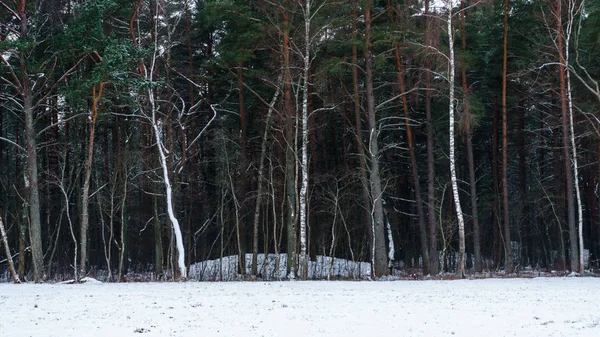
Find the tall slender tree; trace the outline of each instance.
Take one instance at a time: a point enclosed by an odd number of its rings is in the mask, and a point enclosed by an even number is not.
[[[508,58],[508,15],[509,9],[508,0],[504,0],[503,5],[504,10],[503,23],[504,34],[503,41],[503,60],[502,83],[502,179],[503,211],[503,237],[505,256],[505,268],[507,273],[513,273],[513,255],[511,243],[509,208],[508,189],[508,128],[507,105],[507,80]]]

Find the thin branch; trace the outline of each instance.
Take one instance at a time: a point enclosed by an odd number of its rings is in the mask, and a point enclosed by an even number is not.
[[[214,105],[210,105],[211,109],[213,112],[213,116],[191,143],[190,143],[186,149],[186,151],[190,149],[193,145],[202,135],[207,129],[216,117],[217,115],[217,113],[213,106]]]
[[[0,137],[0,140],[2,140],[9,143],[10,144],[14,145],[16,147],[20,150],[24,152],[24,153],[28,152],[23,147],[12,141],[4,137]]]

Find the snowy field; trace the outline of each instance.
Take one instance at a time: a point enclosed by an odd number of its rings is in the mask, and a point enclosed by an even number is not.
[[[600,336],[600,278],[539,278],[535,279],[495,279],[448,281],[429,281],[359,282],[337,281],[278,282],[170,283],[88,284],[72,285],[61,284],[25,285],[0,284],[0,336],[298,336],[579,336]]]

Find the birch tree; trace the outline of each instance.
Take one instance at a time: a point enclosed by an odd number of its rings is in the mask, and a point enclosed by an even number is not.
[[[160,0],[154,0],[154,15],[152,23],[153,27],[153,49],[149,67],[148,68],[144,62],[140,62],[140,66],[142,75],[147,83],[146,93],[149,104],[149,112],[141,111],[144,117],[150,123],[153,133],[155,144],[158,154],[166,196],[168,216],[173,228],[175,238],[177,254],[177,267],[179,278],[185,280],[187,277],[187,273],[185,261],[185,252],[181,227],[175,213],[174,207],[173,192],[170,176],[171,171],[167,159],[169,152],[165,145],[163,137],[163,121],[159,116],[160,112],[155,95],[155,73],[158,61],[165,49],[170,47],[160,43],[158,37],[161,31],[158,27],[169,27],[167,23],[160,20],[165,17],[159,14],[159,9],[163,8],[159,6]]]
[[[446,0],[447,28],[449,49],[448,68],[449,92],[449,144],[450,148],[449,153],[451,180],[454,201],[458,223],[459,243],[459,255],[457,265],[457,275],[462,278],[465,276],[464,266],[465,262],[465,239],[464,220],[459,194],[456,171],[455,154],[455,115],[454,117],[455,92],[454,88],[455,82],[455,64],[454,41],[454,33],[452,25],[453,11],[453,0]]]
[[[302,7],[302,11],[304,22],[304,49],[302,53],[302,102],[301,123],[302,127],[301,138],[301,158],[300,162],[301,174],[301,184],[299,196],[300,212],[300,277],[305,280],[308,276],[308,267],[307,246],[308,208],[309,160],[308,156],[309,136],[309,110],[310,72],[312,60],[314,57],[312,51],[315,39],[319,33],[311,34],[311,24],[321,8],[326,4],[326,1],[317,6],[313,9],[314,3],[309,0],[304,0]]]
[[[579,263],[578,244],[578,239],[575,221],[575,212],[573,183],[573,173],[572,160],[575,160],[575,153],[571,154],[572,150],[571,146],[574,146],[574,137],[571,133],[572,113],[569,111],[571,106],[567,92],[567,78],[566,78],[568,63],[567,57],[568,57],[566,45],[568,48],[568,43],[563,35],[562,12],[562,0],[557,0],[554,14],[556,23],[556,46],[558,50],[559,66],[560,95],[561,99],[562,135],[562,141],[566,183],[566,192],[568,217],[570,261],[571,268],[578,268]]]
[[[570,141],[573,154],[573,158],[572,162],[574,175],[574,181],[577,204],[577,218],[578,222],[577,226],[578,230],[577,237],[578,243],[577,270],[582,276],[584,273],[584,260],[583,229],[583,209],[579,181],[579,174],[577,152],[577,148],[575,138],[573,115],[573,104],[570,72],[570,44],[572,35],[576,12],[578,12],[575,0],[570,0],[567,2],[568,8],[567,17],[568,17],[566,34],[565,39],[565,53],[564,64],[566,73],[567,93],[568,107],[569,111]],[[572,264],[573,270],[575,268]]]
[[[385,234],[385,227],[383,209],[383,192],[380,175],[378,134],[379,132],[376,116],[375,99],[373,87],[373,66],[372,43],[371,31],[372,19],[372,12],[373,2],[370,0],[365,3],[364,15],[365,23],[364,47],[365,67],[365,83],[367,107],[367,116],[369,132],[369,154],[370,170],[369,174],[370,186],[370,196],[372,205],[371,212],[371,223],[373,236],[371,244],[370,258],[371,258],[372,273],[374,277],[386,276],[389,272],[386,253]]]
[[[302,106],[301,121],[302,127],[301,150],[301,160],[300,164],[301,170],[301,184],[299,196],[300,212],[300,277],[305,280],[308,276],[307,239],[307,203],[308,185],[309,181],[308,176],[308,141],[308,109],[309,81],[311,58],[311,35],[310,35],[312,15],[311,10],[311,0],[305,0],[302,10],[304,21],[304,51],[302,57],[303,61],[302,88]]]
[[[8,243],[7,236],[4,224],[2,218],[1,214],[0,216],[0,234],[2,241],[2,242],[6,256],[6,260],[8,261],[9,266],[9,270],[14,283],[17,284],[21,283],[20,279],[15,270],[11,252],[10,253],[10,248]]]
[[[579,40],[581,36],[582,22],[585,16],[586,10],[586,5],[585,0],[582,0],[579,6],[575,6],[576,0],[569,0],[568,32],[567,45],[570,38],[574,23],[576,13],[580,13],[574,49],[575,49],[575,60],[576,68],[572,66],[568,63],[568,53],[567,56],[567,70],[569,101],[571,120],[571,128],[573,128],[572,111],[572,103],[570,83],[570,74],[573,73],[590,93],[600,102],[600,86],[598,81],[594,79],[586,67],[580,61],[580,57]],[[578,191],[578,202],[579,224],[578,238],[579,242],[579,257],[580,273],[583,274],[584,262],[583,252],[584,250],[583,241],[582,216],[581,211],[582,207]],[[575,150],[573,130],[571,132],[573,150]],[[600,140],[597,147],[600,150]],[[600,151],[598,151],[598,158],[600,158]],[[600,166],[600,159],[597,164]],[[600,178],[600,168],[599,170],[599,180]],[[576,177],[576,183],[579,183]],[[573,164],[576,165],[576,160]],[[577,176],[577,168],[576,173]]]

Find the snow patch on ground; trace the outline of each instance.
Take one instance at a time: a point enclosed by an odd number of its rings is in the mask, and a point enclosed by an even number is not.
[[[356,262],[344,259],[339,259],[326,256],[317,256],[315,261],[309,261],[309,279],[326,279],[331,278],[342,279],[367,279],[370,275],[371,268],[369,262]],[[193,280],[206,281],[230,281],[239,279],[238,270],[238,256],[228,256],[221,259],[204,261],[191,265],[188,276]],[[257,269],[261,279],[266,280],[281,280],[286,278],[287,258],[287,254],[268,254],[266,260],[264,254],[258,254],[257,259]],[[245,269],[248,276],[251,272],[252,260],[252,254],[245,254]]]
[[[102,284],[102,282],[90,277],[85,277],[81,279],[80,278],[79,283],[84,284]],[[73,284],[75,283],[73,279],[69,280],[68,280],[57,283],[58,284]]]
[[[583,278],[494,279],[445,281],[352,282],[344,281],[271,282],[173,283],[111,283],[80,285],[36,284],[0,284],[1,335],[14,337],[37,336],[59,337],[78,336],[209,336],[314,336],[318,337],[345,336],[533,336],[557,336],[600,337],[600,291],[600,278]]]

